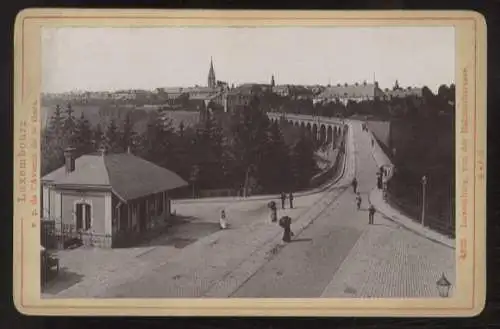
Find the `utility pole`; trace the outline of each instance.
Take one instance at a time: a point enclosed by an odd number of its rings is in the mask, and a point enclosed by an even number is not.
[[[421,222],[422,226],[425,226],[425,217],[426,195],[426,191],[427,177],[424,175],[422,178],[422,215]]]

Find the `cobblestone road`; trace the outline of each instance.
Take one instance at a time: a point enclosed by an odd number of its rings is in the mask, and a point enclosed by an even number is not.
[[[326,288],[321,296],[326,297],[438,297],[436,282],[443,272],[454,286],[455,280],[455,250],[449,247],[430,240],[422,236],[409,231],[378,212],[375,217],[375,225],[367,226],[363,234],[333,277],[332,281]],[[358,175],[364,184],[371,175],[373,187],[376,167],[375,160],[370,155],[370,144],[368,136],[357,130],[356,147],[358,151]]]

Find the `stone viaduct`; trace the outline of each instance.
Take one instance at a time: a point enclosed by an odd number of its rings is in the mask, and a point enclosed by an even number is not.
[[[267,115],[272,122],[277,122],[284,120],[293,125],[301,128],[310,132],[315,139],[321,143],[326,144],[332,144],[333,148],[335,148],[335,142],[340,139],[335,138],[339,136],[347,130],[347,126],[343,121],[343,119],[335,118],[322,117],[307,115],[269,112]]]

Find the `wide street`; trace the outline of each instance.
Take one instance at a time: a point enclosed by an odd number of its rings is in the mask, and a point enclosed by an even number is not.
[[[414,233],[408,231],[379,213],[375,214],[375,225],[368,225],[368,194],[376,185],[376,176],[377,166],[371,152],[370,136],[354,124],[356,164],[356,175],[363,201],[360,212],[355,209],[355,195],[350,188],[311,225],[298,236],[275,257],[267,263],[230,296],[235,297],[434,297],[438,295],[435,283],[443,272],[454,281],[454,249],[440,245]]]
[[[187,222],[145,246],[128,250],[106,251],[114,254],[112,265],[104,258],[94,271],[89,270],[88,277],[67,289],[54,294],[59,297],[237,297],[429,297],[437,295],[435,281],[444,273],[453,284],[455,280],[454,249],[437,243],[410,231],[379,213],[375,214],[375,225],[368,225],[368,194],[375,188],[377,165],[372,154],[370,134],[362,131],[360,123],[353,123],[351,154],[357,165],[348,162],[345,179],[325,191],[296,197],[294,209],[280,210],[279,216],[287,214],[293,218],[292,230],[296,233],[291,243],[285,244],[280,241],[282,229],[269,221],[268,200],[260,199],[246,201],[236,200],[221,202],[181,202],[172,206]],[[355,171],[363,201],[362,209],[358,211],[355,206],[355,197],[350,186],[346,186]],[[226,209],[231,225],[230,229],[222,231],[217,226],[219,210]]]

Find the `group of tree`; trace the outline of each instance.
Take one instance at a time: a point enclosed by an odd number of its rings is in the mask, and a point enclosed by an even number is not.
[[[428,87],[423,87],[421,95],[417,97],[413,95],[381,99],[343,102],[339,100],[324,104],[316,104],[312,106],[301,106],[298,110],[292,106],[283,106],[277,110],[283,112],[346,118],[358,116],[376,120],[391,121],[391,135],[389,144],[386,149],[397,169],[395,175],[389,185],[390,194],[400,201],[402,205],[408,206],[410,212],[417,217],[421,211],[422,185],[421,180],[424,174],[427,178],[427,215],[447,224],[454,223],[454,214],[453,210],[455,185],[455,84],[450,85],[442,85],[438,88],[437,93],[433,93]],[[453,225],[448,225],[449,232],[453,232]]]
[[[251,189],[252,193],[272,193],[295,190],[307,187],[311,177],[318,172],[314,156],[317,145],[310,135],[295,127],[284,127],[284,123],[272,123],[262,109],[259,101],[256,97],[250,104],[227,116],[218,116],[216,112],[210,112],[198,125],[174,127],[171,120],[159,110],[158,115],[151,118],[144,132],[138,134],[129,115],[121,120],[111,119],[107,122],[92,127],[82,111],[81,117],[75,118],[70,104],[64,110],[58,105],[43,133],[42,152],[42,174],[44,175],[64,164],[64,148],[75,147],[77,156],[98,151],[103,148],[112,153],[126,152],[129,147],[132,153],[156,164],[176,172],[190,183],[192,191],[220,189],[247,190]],[[282,131],[296,129],[292,137],[285,138]]]
[[[420,96],[410,95],[403,97],[392,97],[358,101],[337,99],[329,102],[313,104],[312,99],[293,99],[276,96],[269,101],[271,107],[274,111],[299,114],[314,115],[329,117],[349,117],[357,115],[374,117],[378,119],[387,120],[418,116],[425,116],[429,117],[449,114],[454,116],[455,92],[455,87],[453,83],[450,86],[442,85],[438,88],[438,92],[435,94],[426,86],[423,87]]]

